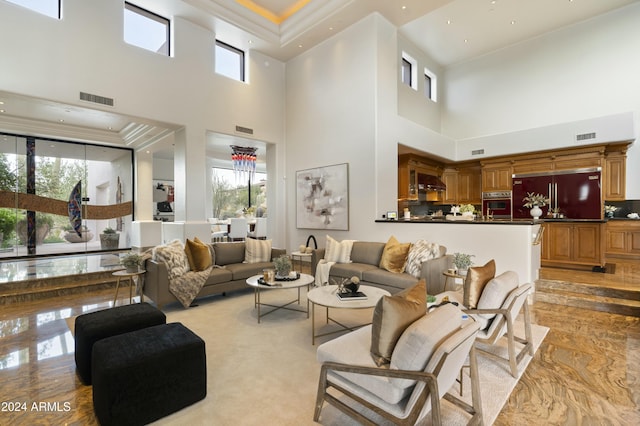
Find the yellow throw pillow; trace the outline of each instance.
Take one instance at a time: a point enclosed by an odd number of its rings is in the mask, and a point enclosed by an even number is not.
[[[483,266],[479,267],[470,267],[464,282],[464,289],[463,302],[464,306],[470,309],[475,309],[485,286],[489,281],[495,277],[495,261],[492,259]]]
[[[425,280],[420,280],[416,285],[392,296],[383,296],[378,302],[374,310],[372,324],[372,334],[370,351],[373,359],[378,366],[390,363],[391,357],[397,342],[406,328],[419,318],[426,314],[426,284]]]
[[[187,256],[191,271],[202,271],[208,268],[212,265],[212,259],[209,247],[197,238],[192,241],[187,239],[185,246],[185,252]]]
[[[391,236],[384,248],[379,267],[388,271],[398,273],[404,272],[405,267],[410,248],[411,248],[411,243],[399,243],[395,237]]]

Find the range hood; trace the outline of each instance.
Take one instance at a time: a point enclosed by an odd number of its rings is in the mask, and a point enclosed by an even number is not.
[[[446,185],[436,176],[423,174],[419,174],[418,178],[419,186],[419,191],[446,191]]]

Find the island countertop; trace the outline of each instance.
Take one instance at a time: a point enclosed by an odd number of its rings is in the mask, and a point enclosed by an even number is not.
[[[398,223],[413,224],[417,223],[424,224],[458,224],[481,225],[513,225],[517,226],[528,225],[535,225],[542,224],[546,222],[569,222],[606,223],[609,219],[570,219],[566,218],[562,219],[541,219],[537,220],[529,219],[504,219],[482,220],[448,220],[443,217],[441,218],[416,218],[408,219],[386,220],[376,220],[377,223]]]

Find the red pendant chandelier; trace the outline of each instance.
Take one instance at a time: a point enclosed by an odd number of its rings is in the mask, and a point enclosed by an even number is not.
[[[248,181],[253,181],[255,177],[257,155],[255,154],[258,148],[250,147],[246,147],[231,145],[233,168],[235,175],[237,181],[247,182]]]

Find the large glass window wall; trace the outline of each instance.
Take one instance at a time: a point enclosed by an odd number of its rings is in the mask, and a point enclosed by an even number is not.
[[[0,258],[18,258],[35,256],[105,251],[130,248],[130,231],[133,218],[133,151],[125,148],[118,148],[0,133]]]

